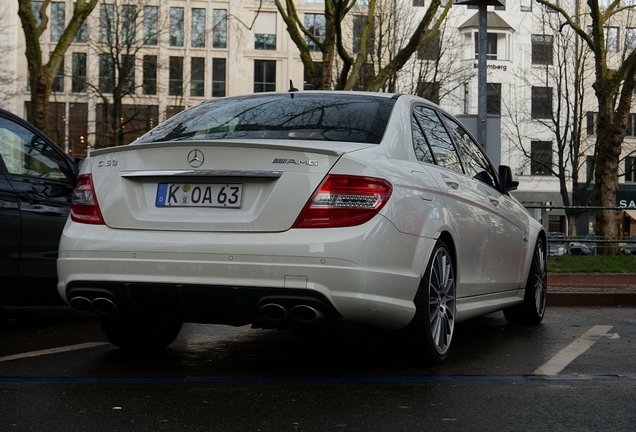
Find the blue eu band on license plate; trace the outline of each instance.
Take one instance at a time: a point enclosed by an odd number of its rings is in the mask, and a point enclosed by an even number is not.
[[[156,203],[156,207],[167,207],[171,206],[186,207],[226,207],[237,208],[241,206],[243,184],[201,184],[179,183],[159,183],[157,188]]]

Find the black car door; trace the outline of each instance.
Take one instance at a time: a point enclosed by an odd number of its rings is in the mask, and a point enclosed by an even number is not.
[[[17,196],[13,188],[6,177],[6,167],[0,154],[0,278],[2,283],[12,283],[16,281],[18,276],[20,241],[21,222]]]
[[[20,283],[57,283],[56,262],[59,240],[70,209],[70,201],[75,182],[74,166],[71,159],[42,134],[21,120],[0,115],[0,148],[6,172],[4,176],[15,193],[20,211],[20,225],[14,219],[12,223],[15,230],[12,235],[20,234],[20,243],[18,273]]]

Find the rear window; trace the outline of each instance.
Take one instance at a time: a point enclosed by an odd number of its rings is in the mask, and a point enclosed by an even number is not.
[[[295,93],[281,94],[273,94],[242,96],[213,100],[194,107],[171,118],[158,126],[140,138],[136,143],[171,141],[235,139],[314,140],[337,141],[378,144],[382,140],[395,100],[387,97],[359,95]]]

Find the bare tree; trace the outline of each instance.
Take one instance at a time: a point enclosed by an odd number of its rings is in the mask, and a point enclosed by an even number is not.
[[[18,12],[22,25],[25,37],[27,62],[28,66],[31,97],[31,118],[35,126],[44,132],[49,134],[49,98],[51,94],[54,79],[66,52],[84,22],[96,6],[99,0],[77,0],[71,16],[47,62],[43,62],[42,49],[39,38],[47,27],[49,22],[47,10],[51,0],[42,0],[38,9],[34,11],[33,4],[38,5],[30,0],[18,0],[19,5]]]
[[[409,37],[402,41],[393,36],[397,34],[394,26],[388,25],[390,21],[381,18],[394,11],[394,0],[371,0],[360,2],[353,0],[324,0],[324,35],[316,35],[300,17],[293,0],[275,0],[276,5],[287,26],[288,33],[300,52],[300,57],[306,70],[312,78],[313,86],[318,89],[351,89],[357,86],[361,77],[365,72],[369,75],[369,69],[365,67],[373,56],[372,52],[375,47],[377,64],[364,87],[367,90],[379,90],[392,81],[395,75],[417,51],[432,40],[451,7],[452,2],[448,2],[441,8],[441,0],[433,0],[420,21],[410,30]],[[353,44],[349,43],[350,35],[347,31],[348,17],[357,13],[363,19],[358,19],[358,30]],[[314,61],[311,54],[314,46],[320,51],[321,61]],[[380,25],[376,27],[376,18]],[[334,83],[334,70],[336,78]]]
[[[559,189],[568,222],[569,235],[576,235],[576,221],[582,210],[576,209],[581,203],[588,204],[592,198],[589,188],[593,177],[580,178],[580,174],[587,164],[585,154],[594,153],[594,145],[585,138],[583,125],[585,120],[584,103],[587,88],[586,83],[592,71],[589,66],[589,51],[576,40],[571,29],[561,29],[556,14],[543,12],[540,34],[534,35],[531,49],[532,67],[518,73],[519,89],[511,92],[510,102],[504,105],[505,114],[510,120],[509,127],[502,131],[525,162],[520,168],[532,175],[544,173],[556,177],[559,183]],[[522,91],[536,87],[549,89],[550,98],[542,105],[539,99],[533,101],[540,115],[528,104],[529,98]],[[542,136],[549,137],[550,148],[548,152],[532,153],[532,141],[540,141]],[[541,172],[532,172],[533,167]]]
[[[636,4],[626,4],[620,0],[613,0],[609,3],[597,0],[587,0],[587,8],[585,12],[577,10],[572,15],[557,3],[545,0],[536,1],[557,12],[563,19],[562,27],[570,27],[584,45],[588,47],[592,54],[595,74],[593,86],[598,104],[598,113],[595,160],[595,186],[596,204],[605,208],[596,212],[597,233],[606,238],[615,238],[617,232],[616,213],[613,209],[616,205],[616,196],[618,188],[618,172],[623,140],[626,134],[634,90],[636,86],[636,52],[631,46],[628,53],[619,60],[611,55],[612,45],[619,42],[609,31],[608,24],[612,21],[623,24],[629,11],[636,7]],[[618,254],[618,248],[601,248],[599,252],[609,254]]]
[[[158,85],[156,80],[150,83],[140,81],[137,77],[143,74],[146,68],[152,68],[156,74],[161,65],[157,62],[157,58],[153,55],[154,63],[148,64],[149,59],[139,57],[148,44],[153,45],[157,44],[161,32],[165,27],[165,22],[159,20],[158,6],[150,6],[147,0],[130,0],[101,4],[99,14],[99,32],[93,32],[93,38],[88,42],[99,61],[99,78],[97,82],[87,82],[87,86],[101,100],[98,123],[102,128],[101,134],[102,146],[121,145],[131,140],[130,136],[137,136],[153,125],[143,125],[139,128],[139,117],[144,114],[138,109],[127,110],[126,100],[135,101],[140,89],[149,94],[156,94]],[[143,27],[141,38],[139,27]]]

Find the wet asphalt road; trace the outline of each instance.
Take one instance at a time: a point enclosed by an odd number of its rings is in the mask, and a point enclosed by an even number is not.
[[[457,431],[635,431],[636,412],[636,308],[549,308],[542,326],[507,326],[501,312],[458,325],[450,357],[440,366],[423,367],[413,363],[401,342],[392,334],[356,329],[333,329],[325,332],[296,334],[292,332],[206,325],[185,325],[177,340],[168,350],[152,353],[126,352],[107,344],[95,319],[65,310],[12,311],[13,318],[0,330],[0,430],[5,431],[131,431]],[[536,369],[547,364],[562,368],[552,375],[535,375]]]

